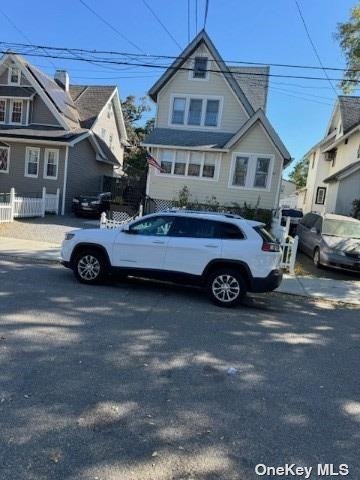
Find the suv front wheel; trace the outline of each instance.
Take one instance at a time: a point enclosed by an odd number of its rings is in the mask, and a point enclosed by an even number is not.
[[[95,249],[84,249],[77,254],[74,261],[73,266],[74,275],[80,282],[88,284],[94,284],[99,283],[104,280],[108,273],[108,266],[104,256],[101,252]]]
[[[211,273],[210,274],[207,279],[207,291],[210,298],[215,304],[224,307],[232,307],[239,304],[241,300],[246,294],[246,284],[241,273],[233,269],[222,268]]]

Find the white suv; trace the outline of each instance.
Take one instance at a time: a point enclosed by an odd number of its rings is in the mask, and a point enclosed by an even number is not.
[[[117,229],[90,229],[76,230],[66,234],[62,245],[61,258],[63,265],[72,269],[77,279],[86,284],[98,283],[112,273],[167,280],[178,283],[199,284],[206,288],[210,297],[216,304],[229,307],[238,304],[247,291],[258,292],[271,291],[278,287],[282,279],[282,273],[279,267],[281,256],[281,247],[265,229],[263,224],[229,214],[218,214],[177,210],[171,210],[145,216]]]

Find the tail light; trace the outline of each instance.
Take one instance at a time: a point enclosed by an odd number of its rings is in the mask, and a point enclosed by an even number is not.
[[[263,251],[270,252],[280,252],[280,245],[277,243],[267,242],[263,242],[262,249]]]

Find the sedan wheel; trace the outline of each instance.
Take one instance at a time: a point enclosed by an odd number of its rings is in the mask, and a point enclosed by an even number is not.
[[[321,267],[320,258],[320,250],[317,248],[316,248],[313,255],[313,262],[316,267],[319,268]]]

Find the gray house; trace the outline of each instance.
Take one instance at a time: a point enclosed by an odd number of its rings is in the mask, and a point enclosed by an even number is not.
[[[272,209],[278,206],[283,168],[291,161],[289,153],[267,118],[266,111],[269,67],[237,66],[226,64],[205,31],[201,31],[150,89],[149,96],[156,103],[157,109],[154,129],[143,143],[150,151],[159,166],[150,164],[147,181],[147,193],[160,209],[178,197],[180,190],[185,186],[189,189],[192,199],[203,204],[213,197],[222,205],[244,204]]]
[[[45,186],[48,193],[54,193],[60,188],[60,210],[62,214],[70,210],[72,198],[75,194],[97,191],[101,188],[103,176],[113,176],[115,170],[121,173],[124,147],[128,142],[117,87],[109,86],[70,85],[68,72],[61,70],[55,71],[54,80],[17,54],[7,53],[0,60],[0,192],[9,192],[13,186],[18,194],[38,194]]]

